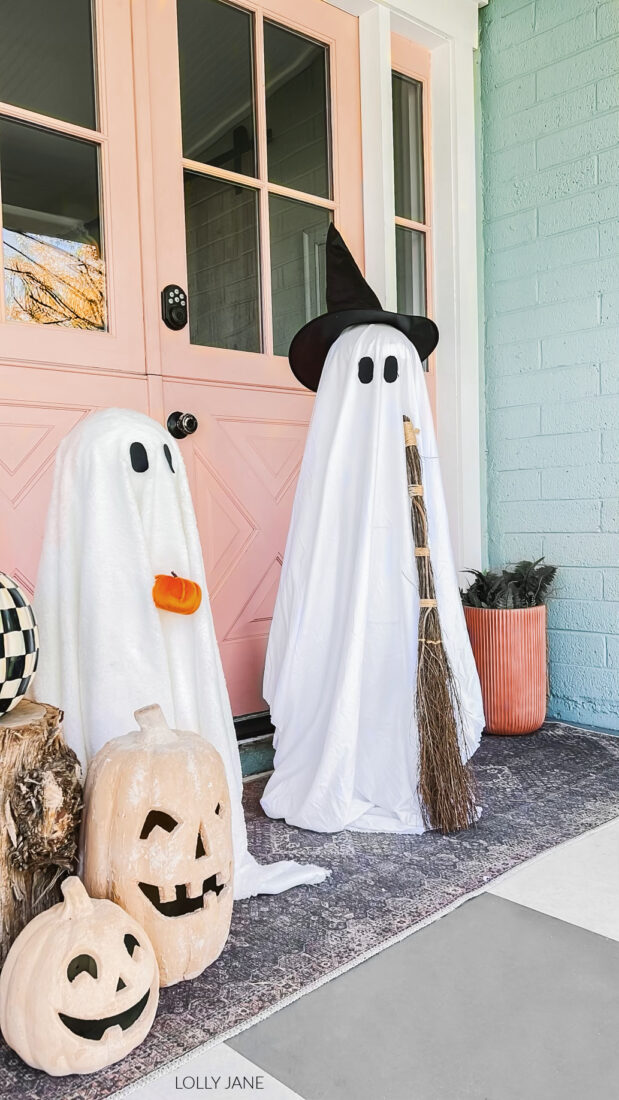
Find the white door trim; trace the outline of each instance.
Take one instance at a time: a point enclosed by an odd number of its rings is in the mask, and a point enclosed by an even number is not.
[[[434,259],[434,303],[441,333],[436,366],[437,429],[454,552],[458,568],[479,567],[482,561],[480,406],[480,372],[478,312],[477,173],[476,169],[474,55],[478,40],[478,0],[357,0],[326,0],[336,6],[359,16],[364,186],[365,267],[368,280],[389,307],[395,302],[395,255],[393,209],[393,154],[391,117],[390,42],[391,30],[431,50]]]

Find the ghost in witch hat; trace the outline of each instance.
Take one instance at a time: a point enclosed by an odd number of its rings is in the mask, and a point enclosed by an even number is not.
[[[331,222],[326,239],[327,312],[306,324],[293,338],[289,351],[289,362],[295,376],[302,385],[315,392],[318,386],[328,351],[343,331],[351,325],[386,324],[403,333],[415,347],[422,361],[428,357],[437,346],[439,335],[437,325],[428,318],[383,310],[378,298],[364,278],[338,229]]]
[[[260,802],[268,816],[320,833],[344,829],[414,833],[430,828],[450,832],[470,826],[479,816],[473,775],[467,763],[477,747],[484,724],[481,690],[461,605],[423,360],[437,344],[437,328],[430,320],[385,312],[361,275],[339,234],[332,226],[327,247],[329,313],[304,327],[291,344],[290,361],[297,378],[316,393],[292,514],[265,662],[264,693],[275,729],[275,765]]]

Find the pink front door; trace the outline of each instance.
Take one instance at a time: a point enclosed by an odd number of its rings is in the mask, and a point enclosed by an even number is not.
[[[152,212],[155,282],[151,294],[172,283],[189,292],[189,324],[178,332],[158,324],[158,340],[150,355],[149,371],[161,371],[161,412],[178,410],[194,412],[200,428],[183,444],[199,522],[215,625],[235,715],[263,711],[262,678],[265,650],[312,399],[293,379],[285,354],[294,330],[324,309],[324,239],[330,218],[337,220],[357,257],[363,257],[358,21],[319,0],[272,0],[267,4],[244,0],[231,5],[217,0],[170,0],[157,4],[138,0],[134,6],[134,36],[138,53],[148,59],[149,82],[138,98],[138,125],[153,164],[152,178],[142,182],[142,199]]]
[[[31,593],[35,583],[56,447],[64,435],[94,408],[118,405],[149,411],[144,342],[129,0],[100,0],[82,6],[79,18],[59,31],[54,5],[36,7],[37,21],[27,1],[0,10],[0,185],[4,293],[0,293],[0,569],[17,577]]]
[[[63,435],[94,408],[116,405],[141,409],[164,422],[176,409],[195,413],[200,427],[181,444],[191,479],[216,627],[235,715],[264,710],[261,688],[264,654],[312,397],[294,381],[285,356],[293,332],[324,308],[324,240],[329,219],[337,220],[358,259],[363,260],[358,20],[319,0],[98,0],[75,8],[75,17],[58,34],[53,8],[33,21],[28,0],[0,17],[0,156],[4,290],[0,297],[0,567],[34,588],[56,447]],[[188,293],[189,325],[173,332],[161,320],[161,290],[172,283]]]

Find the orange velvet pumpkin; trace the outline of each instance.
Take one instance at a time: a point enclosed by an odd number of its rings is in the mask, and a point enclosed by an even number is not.
[[[169,575],[161,574],[156,575],[152,592],[155,605],[160,609],[186,615],[192,614],[199,608],[202,598],[201,588],[197,583],[178,576],[173,573]]]

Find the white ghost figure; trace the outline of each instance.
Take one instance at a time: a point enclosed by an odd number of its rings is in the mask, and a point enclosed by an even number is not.
[[[159,702],[171,727],[199,732],[215,746],[224,760],[233,810],[233,840],[235,863],[235,898],[279,892],[297,884],[322,882],[327,872],[314,866],[285,861],[261,867],[248,852],[243,810],[240,761],[231,711],[214,630],[195,515],[185,468],[177,443],[161,425],[141,413],[110,408],[91,415],[70,432],[58,449],[53,487],[34,601],[40,629],[41,659],[36,682],[36,697],[63,708],[65,737],[85,765],[107,740],[133,729],[135,709]],[[173,573],[198,583],[203,591],[201,605],[191,616],[157,609],[152,594],[155,575]],[[129,451],[137,443],[137,465],[147,469],[134,469]]]
[[[346,329],[330,347],[320,380],[296,494],[267,653],[264,688],[276,730],[275,770],[265,789],[261,805],[270,816],[304,828],[325,832],[351,828],[373,831],[422,833],[424,824],[417,792],[418,740],[414,714],[419,600],[405,461],[403,414],[420,430],[418,439],[429,528],[429,541],[443,641],[458,685],[462,712],[460,744],[463,761],[477,748],[484,723],[480,686],[465,623],[451,547],[433,423],[424,374],[417,351],[407,337],[387,324],[372,324]],[[397,359],[397,376],[392,382],[393,362],[384,367],[389,356]]]

